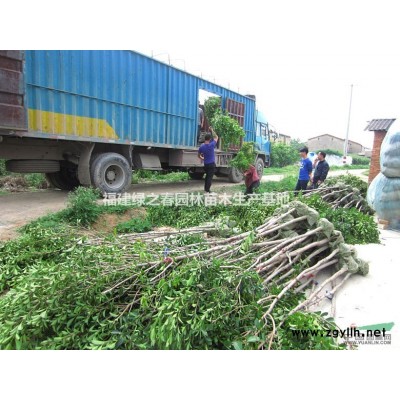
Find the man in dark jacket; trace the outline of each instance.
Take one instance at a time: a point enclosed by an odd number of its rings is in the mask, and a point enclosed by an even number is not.
[[[320,151],[317,156],[317,160],[318,160],[315,166],[315,168],[312,180],[312,185],[313,189],[317,189],[325,180],[328,174],[329,170],[329,165],[325,159],[326,155],[326,153],[322,151]]]

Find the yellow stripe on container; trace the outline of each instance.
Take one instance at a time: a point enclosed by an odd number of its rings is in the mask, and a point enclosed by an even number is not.
[[[51,134],[101,138],[112,139],[117,139],[119,138],[115,131],[106,120],[52,112],[29,109],[28,112],[29,130],[31,131],[47,133]]]

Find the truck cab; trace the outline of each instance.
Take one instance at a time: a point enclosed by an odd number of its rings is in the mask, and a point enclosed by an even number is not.
[[[258,110],[256,112],[256,146],[257,150],[265,153],[265,167],[268,167],[270,164],[270,148],[271,146],[269,129],[267,120],[263,113]]]

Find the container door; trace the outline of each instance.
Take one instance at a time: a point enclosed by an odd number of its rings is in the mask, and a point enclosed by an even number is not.
[[[225,108],[229,116],[238,121],[239,125],[243,128],[244,126],[245,104],[234,100],[227,97],[226,101]],[[231,145],[229,146],[229,150],[236,151],[240,149],[242,142],[239,146]]]
[[[27,121],[24,100],[24,78],[23,73],[24,55],[24,51],[14,51],[0,50],[0,131],[16,131],[27,130]]]

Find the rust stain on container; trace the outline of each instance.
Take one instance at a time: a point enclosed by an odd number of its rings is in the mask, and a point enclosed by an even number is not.
[[[24,105],[24,79],[23,72],[24,52],[20,51],[0,50],[0,130],[6,131],[19,130],[27,130],[27,126],[26,111]]]

